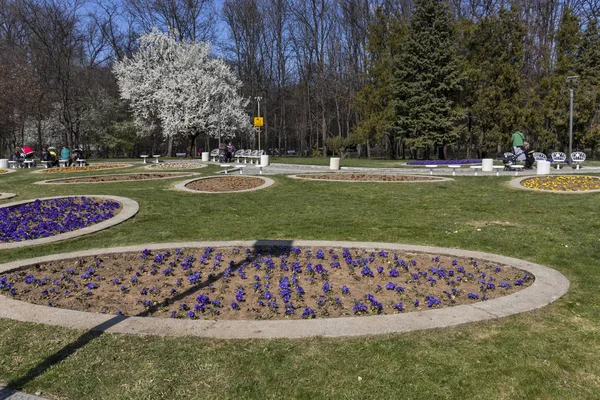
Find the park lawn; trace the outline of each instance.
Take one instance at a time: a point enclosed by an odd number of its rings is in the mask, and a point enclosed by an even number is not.
[[[124,245],[189,240],[311,239],[376,241],[461,248],[513,256],[553,267],[568,277],[572,285],[566,296],[540,310],[496,320],[449,328],[381,336],[280,340],[230,340],[101,334],[0,319],[0,382],[31,393],[41,391],[45,397],[76,399],[189,399],[339,398],[344,399],[431,398],[508,399],[597,399],[600,392],[600,242],[600,220],[596,215],[600,193],[568,195],[522,191],[508,187],[508,177],[458,177],[452,182],[422,184],[315,182],[272,176],[276,184],[267,189],[248,193],[211,195],[172,191],[171,186],[182,178],[157,181],[49,186],[31,185],[35,181],[49,178],[25,171],[0,176],[0,192],[16,192],[19,197],[1,202],[69,194],[108,194],[130,197],[140,204],[140,212],[134,219],[92,235],[48,245],[0,251],[0,262],[49,254]],[[219,167],[198,169],[203,176],[215,173]],[[142,170],[133,166],[113,173]],[[52,178],[85,174],[52,174]]]

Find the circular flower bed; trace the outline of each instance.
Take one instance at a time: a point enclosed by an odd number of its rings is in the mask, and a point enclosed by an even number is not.
[[[38,184],[61,184],[84,183],[98,183],[121,182],[127,182],[145,180],[150,180],[165,179],[188,176],[193,175],[193,173],[168,173],[165,172],[161,173],[143,173],[121,174],[115,174],[95,176],[75,177],[72,178],[56,179],[38,182]]]
[[[60,173],[81,172],[102,170],[127,167],[131,164],[95,164],[97,165],[81,166],[62,167],[56,168],[50,168],[39,170],[39,173],[49,174],[54,173]]]
[[[462,159],[458,160],[415,160],[407,162],[407,165],[415,166],[434,165],[450,165],[479,164],[483,163],[481,159]]]
[[[561,175],[563,176],[544,176],[524,178],[519,180],[518,181],[521,187],[533,190],[557,192],[588,192],[600,190],[600,178],[589,176],[579,176],[575,175],[569,176]]]
[[[149,316],[194,319],[304,319],[401,313],[481,302],[513,293],[533,283],[533,276],[513,267],[467,258],[460,258],[417,253],[402,253],[386,250],[368,251],[363,249],[298,247],[273,247],[241,248],[167,249],[104,255],[35,264],[0,276],[0,293],[33,303],[77,310],[135,316]]]
[[[448,181],[452,179],[442,177],[432,176],[397,175],[393,175],[356,173],[324,173],[322,174],[303,174],[295,175],[294,177],[302,179],[335,181],[354,182],[437,182]]]
[[[10,206],[0,208],[0,243],[17,242],[51,236],[83,228],[111,218],[120,211],[121,206],[118,202],[104,199],[96,199],[83,197],[72,197],[43,200],[38,200],[20,205]]]
[[[146,167],[147,169],[156,170],[182,169],[196,169],[203,168],[207,166],[207,164],[202,164],[198,162],[192,161],[186,162],[168,162],[157,164],[151,164]]]
[[[180,183],[174,186],[177,189],[191,192],[208,193],[223,193],[242,192],[256,190],[268,187],[274,183],[272,179],[264,177],[260,177],[239,175],[225,175],[223,176],[212,176],[194,179]]]

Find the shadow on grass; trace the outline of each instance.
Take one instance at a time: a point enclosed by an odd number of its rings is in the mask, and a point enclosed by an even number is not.
[[[130,318],[129,316],[123,316],[117,315],[112,318],[90,329],[74,341],[68,344],[53,354],[49,356],[37,365],[29,370],[26,374],[18,378],[9,381],[4,389],[0,389],[0,400],[5,400],[9,399],[28,384],[45,373],[48,369],[60,363],[95,339],[103,335],[107,330],[124,321]],[[199,291],[223,277],[224,271],[208,279],[207,279],[198,284],[191,287],[185,291],[167,299],[160,304],[135,315],[137,317],[144,317],[150,315],[154,310],[186,297]],[[281,251],[292,246],[292,241],[266,241],[258,240],[251,246],[254,250],[255,258],[260,254],[256,249],[271,248],[276,248],[276,251]],[[254,261],[248,257],[229,268],[235,273],[244,263]]]

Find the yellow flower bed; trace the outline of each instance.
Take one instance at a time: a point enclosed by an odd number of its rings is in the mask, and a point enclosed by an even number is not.
[[[0,170],[0,174],[8,172],[7,170],[1,169]]]
[[[579,191],[600,190],[600,178],[587,176],[545,176],[543,177],[537,177],[525,179],[521,184],[527,188],[536,190],[559,191],[565,191],[570,192]]]
[[[51,168],[40,170],[40,173],[53,173],[78,172],[93,171],[109,169],[125,167],[129,164],[101,164],[99,165],[82,166],[78,166],[55,168]]]

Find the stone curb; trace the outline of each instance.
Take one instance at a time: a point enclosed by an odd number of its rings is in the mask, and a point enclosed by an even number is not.
[[[223,178],[223,175],[212,175],[199,178],[190,179],[176,184],[172,187],[176,190],[188,192],[192,193],[211,194],[227,194],[249,192],[264,189],[271,186],[275,183],[272,179],[265,177],[261,176],[249,175],[241,175],[244,177],[250,177],[262,179],[264,182],[262,185],[255,188],[249,189],[232,191],[216,192],[194,190],[187,188],[186,185],[192,182],[199,180],[214,178]],[[237,174],[232,176],[238,176]]]
[[[1,273],[39,262],[55,261],[67,258],[133,251],[140,251],[144,249],[223,247],[291,246],[313,246],[395,250],[409,252],[418,252],[480,259],[512,266],[528,272],[535,276],[534,284],[525,289],[504,297],[468,305],[400,314],[360,317],[346,317],[304,320],[245,320],[241,321],[221,320],[192,320],[161,318],[130,317],[92,313],[35,305],[0,295],[0,318],[62,326],[77,329],[102,331],[112,333],[145,334],[175,336],[190,336],[229,339],[274,338],[298,338],[318,336],[337,337],[385,334],[454,326],[471,322],[490,320],[537,309],[552,303],[566,293],[569,287],[569,281],[557,271],[547,267],[522,260],[489,253],[448,248],[385,243],[333,241],[279,240],[260,240],[256,241],[225,241],[162,243],[81,251],[16,261],[0,265]]]
[[[171,163],[167,162],[159,164],[150,164],[145,166],[144,168],[153,171],[157,171],[171,169],[197,169],[204,168],[208,166],[208,164],[204,164],[200,162],[194,161],[186,161],[188,162],[183,162]],[[188,168],[188,166],[193,166],[193,168]],[[180,166],[185,165],[185,168]]]
[[[62,172],[62,173],[72,173],[87,172],[91,172],[110,171],[120,169],[132,167],[134,166],[134,164],[128,163],[95,163],[89,166],[104,165],[125,164],[122,166],[112,168],[100,169],[97,170],[75,171]],[[57,174],[61,172],[51,172],[52,173],[41,172],[47,170],[46,168],[42,168],[31,172],[33,174],[51,175],[55,173]]]
[[[517,189],[536,192],[544,193],[563,194],[581,194],[596,193],[600,192],[600,189],[589,190],[585,191],[557,191],[538,189],[533,189],[522,186],[521,182],[527,179],[539,177],[536,174],[531,176],[526,176],[513,179],[509,182],[510,186]],[[585,176],[595,178],[599,177],[584,175],[577,175],[580,176]],[[557,177],[561,175],[553,175],[553,177]]]
[[[15,193],[11,193],[5,192],[7,193],[0,193],[0,200],[6,200],[15,197],[16,195]]]
[[[36,395],[33,395],[18,391],[13,390],[2,386],[0,386],[0,400],[48,400],[45,398],[43,398]]]
[[[320,179],[303,177],[298,175],[288,175],[289,178],[304,180],[316,181],[354,183],[395,183],[400,184],[407,183],[405,184],[416,183],[436,183],[453,181],[455,179],[437,176],[431,176],[432,179],[428,179],[409,181],[386,181],[382,180],[380,181],[354,180]],[[421,178],[426,178],[430,176],[408,174],[388,173],[379,173],[375,174],[371,173],[365,173],[365,175],[376,176],[376,175],[385,176],[392,176],[396,175],[401,176],[409,176]],[[353,174],[346,172],[332,172],[324,173],[326,172],[320,174],[343,175],[348,175]],[[314,174],[318,172],[311,172]]]
[[[181,178],[197,175],[199,173],[191,172],[160,172],[156,171],[153,173],[168,174],[174,174],[172,176],[160,177],[156,178],[133,180],[111,181],[89,182],[57,182],[55,181],[67,180],[71,180],[85,178],[94,178],[108,176],[127,176],[133,174],[152,174],[152,172],[133,172],[126,174],[111,174],[88,176],[84,176],[50,179],[52,180],[37,181],[33,184],[48,185],[65,185],[88,184],[122,183],[123,182],[137,182],[168,179]],[[174,175],[175,174],[181,174],[179,175]]]
[[[122,203],[122,210],[115,216],[109,219],[93,225],[80,229],[60,234],[54,236],[35,239],[18,242],[0,243],[0,250],[25,247],[50,243],[69,239],[97,232],[108,228],[118,224],[136,215],[139,210],[139,205],[136,201],[124,197],[108,195],[73,195],[69,196],[60,196],[41,198],[38,200],[44,200],[65,198],[72,197],[87,197],[108,199]],[[30,199],[21,201],[2,204],[0,208],[2,208],[29,203],[39,199]]]

